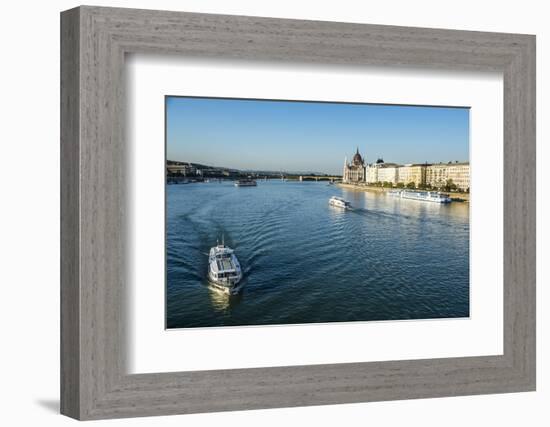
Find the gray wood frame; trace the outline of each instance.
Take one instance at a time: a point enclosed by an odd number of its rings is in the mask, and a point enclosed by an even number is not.
[[[535,389],[535,36],[508,34],[232,16],[82,6],[61,13],[61,413],[79,419],[94,419],[298,406],[490,393],[529,391]],[[126,271],[124,95],[124,54],[137,52],[166,53],[197,57],[235,58],[327,64],[413,66],[455,70],[488,70],[504,72],[504,355],[494,356],[397,361],[128,375],[125,369],[125,291]]]

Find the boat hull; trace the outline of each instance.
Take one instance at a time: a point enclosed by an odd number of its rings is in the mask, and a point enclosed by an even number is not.
[[[395,197],[410,200],[429,202],[435,203],[442,204],[450,203],[452,201],[448,196],[437,193],[435,196],[427,192],[426,194],[422,193],[415,192],[399,191],[390,191],[386,194],[393,197]]]
[[[240,292],[241,288],[240,282],[243,277],[238,277],[230,282],[224,281],[220,281],[213,278],[211,274],[209,274],[208,280],[211,288],[229,295],[234,295]]]
[[[257,186],[257,182],[254,180],[237,180],[234,185],[237,187],[253,187]]]
[[[328,205],[331,206],[341,209],[349,209],[351,208],[351,204],[347,201],[340,197],[334,196],[329,199]]]
[[[346,204],[341,204],[333,202],[329,202],[329,205],[336,208],[345,209],[349,209],[349,206],[345,205]]]

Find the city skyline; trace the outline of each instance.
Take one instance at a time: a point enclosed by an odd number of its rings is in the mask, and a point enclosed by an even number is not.
[[[351,157],[358,148],[369,164],[381,157],[387,162],[403,164],[416,163],[443,163],[469,160],[469,109],[464,107],[445,107],[289,101],[179,97],[167,96],[166,101],[166,129],[167,159],[245,170],[260,170],[311,171],[330,174],[340,174],[344,156]]]

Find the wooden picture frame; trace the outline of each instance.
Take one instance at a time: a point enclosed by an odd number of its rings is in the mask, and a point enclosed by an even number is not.
[[[61,13],[61,412],[78,420],[254,409],[535,390],[535,37],[531,35],[492,33],[173,12],[81,6]],[[126,53],[162,53],[201,57],[276,60],[318,64],[408,66],[455,70],[488,70],[504,73],[504,318],[503,355],[433,359],[128,375],[126,371],[125,279],[126,275],[124,76],[124,62]]]

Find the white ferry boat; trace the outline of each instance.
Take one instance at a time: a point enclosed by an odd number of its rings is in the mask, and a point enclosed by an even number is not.
[[[257,186],[257,184],[256,180],[248,178],[249,179],[241,179],[236,181],[234,185],[238,187]]]
[[[449,203],[453,200],[447,194],[435,191],[425,191],[403,190],[390,190],[386,193],[390,196],[402,198],[407,199],[440,203]]]
[[[351,203],[342,198],[336,196],[332,196],[329,200],[329,205],[335,207],[341,208],[343,209],[347,209],[351,208]]]
[[[227,294],[235,294],[239,292],[240,288],[238,285],[242,278],[242,273],[240,264],[233,250],[227,246],[222,241],[222,244],[218,244],[210,249],[209,256],[209,261],[208,276],[211,286]]]

